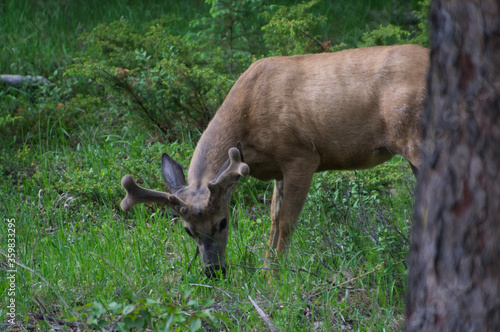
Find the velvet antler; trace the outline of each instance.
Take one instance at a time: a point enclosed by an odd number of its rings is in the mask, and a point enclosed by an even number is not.
[[[178,213],[182,215],[188,213],[188,206],[182,200],[171,194],[164,192],[142,188],[135,183],[131,175],[126,175],[122,178],[121,185],[126,191],[126,195],[120,204],[123,211],[130,211],[134,205],[141,203],[148,203],[148,202],[167,205],[173,209]]]
[[[224,164],[219,172],[219,175],[213,180],[207,184],[207,186],[211,194],[210,197],[210,202],[212,203],[217,200],[219,200],[221,195],[226,191],[226,189],[236,182],[240,176],[246,176],[250,173],[250,169],[246,163],[242,162],[242,158],[241,153],[238,149],[233,147],[228,150],[229,157],[228,161]]]

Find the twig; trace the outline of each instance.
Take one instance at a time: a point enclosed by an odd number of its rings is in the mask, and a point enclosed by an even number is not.
[[[343,323],[343,325],[348,326],[350,325],[346,320],[340,311],[337,311],[337,312],[340,316]]]
[[[272,302],[257,289],[256,290],[260,295],[262,297],[267,300],[270,305],[271,303]]]
[[[290,267],[290,270],[293,272],[304,272],[314,276],[318,278],[322,278],[317,274],[315,273],[299,267]],[[328,279],[327,282],[329,282]]]
[[[298,30],[305,36],[310,39],[315,43],[325,52],[329,51],[328,50],[323,44],[307,33],[301,29]]]
[[[214,289],[216,289],[223,293],[227,296],[232,300],[233,298],[230,294],[218,287],[214,286],[207,285],[195,283],[190,283],[187,285],[203,287]]]
[[[47,313],[48,313],[47,309],[45,307],[41,302],[35,295],[34,298],[38,305],[43,309],[41,313],[40,314],[42,318],[52,329],[53,330],[55,330],[53,326],[52,327],[51,323],[47,316],[46,318],[44,312]]]
[[[38,320],[43,320],[48,323],[47,324],[51,326],[53,331],[61,330],[61,328],[59,327],[66,326],[72,328],[76,326],[75,322],[70,322],[60,319],[44,315],[40,313],[35,313],[34,312],[33,317]],[[51,323],[57,324],[55,325],[57,326],[52,326]]]
[[[49,313],[48,311],[43,304],[38,298],[38,297],[34,295],[35,296],[33,296],[35,300],[38,304],[43,310],[45,313]]]
[[[333,272],[336,272],[331,266],[326,263],[324,259],[320,258],[319,260],[323,266],[327,268],[329,270]]]
[[[121,313],[114,321],[111,325],[109,329],[107,330],[110,331],[115,331],[115,328],[118,323],[122,320],[123,316]]]
[[[264,311],[258,306],[256,302],[252,299],[250,295],[248,295],[248,299],[249,299],[251,303],[257,311],[259,316],[266,324],[271,332],[279,332],[279,331],[271,321]]]
[[[78,319],[80,319],[80,315],[74,311],[50,283],[39,273],[31,268],[26,266],[23,264],[16,261],[14,261],[14,264],[24,269],[29,271],[34,274],[44,282],[46,283],[46,284],[53,292],[58,298],[65,307],[70,311],[73,316],[74,319],[77,326],[78,331],[81,331],[80,326],[78,322]],[[0,254],[7,258],[8,259],[9,258],[6,253],[2,250],[0,250]]]

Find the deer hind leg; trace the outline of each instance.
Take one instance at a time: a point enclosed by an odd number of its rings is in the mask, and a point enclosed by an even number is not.
[[[268,244],[268,251],[266,255],[266,261],[274,259],[274,254],[276,250],[278,245],[279,233],[279,218],[283,200],[284,186],[283,181],[279,180],[275,180],[274,190],[273,193],[271,205],[271,227],[270,236]]]
[[[275,180],[275,184],[272,198],[271,209],[271,230],[270,237],[268,245],[270,249],[276,250],[277,248],[279,236],[279,218],[283,200],[283,181],[279,180]]]

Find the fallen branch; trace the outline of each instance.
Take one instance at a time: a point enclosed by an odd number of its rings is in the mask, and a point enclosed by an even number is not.
[[[51,84],[51,81],[44,77],[40,76],[33,76],[27,75],[29,76],[15,75],[0,75],[0,82],[7,84],[11,86],[17,86],[21,85],[25,83],[28,85],[43,84],[41,85]]]
[[[279,331],[271,321],[264,311],[258,306],[256,302],[252,299],[250,295],[248,295],[248,299],[249,299],[251,303],[257,311],[259,315],[259,316],[265,323],[268,327],[271,332],[279,332]]]

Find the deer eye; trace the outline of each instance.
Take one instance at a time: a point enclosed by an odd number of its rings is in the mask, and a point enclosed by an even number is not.
[[[194,237],[190,230],[186,227],[184,227],[184,228],[186,232],[190,237],[194,238]]]
[[[225,218],[223,219],[222,219],[219,225],[219,231],[220,231],[224,230],[227,226],[227,219]]]

